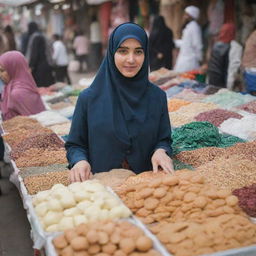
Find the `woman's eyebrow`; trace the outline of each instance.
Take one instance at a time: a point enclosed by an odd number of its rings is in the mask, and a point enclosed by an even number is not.
[[[129,47],[125,46],[120,46],[117,48],[129,49]],[[137,47],[134,49],[143,49],[143,47]]]

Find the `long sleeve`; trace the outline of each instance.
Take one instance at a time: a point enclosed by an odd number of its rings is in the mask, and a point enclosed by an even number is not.
[[[172,141],[171,136],[171,129],[168,111],[167,105],[167,101],[166,97],[164,97],[163,112],[162,110],[161,120],[159,126],[158,138],[158,142],[156,146],[154,151],[157,149],[161,148],[165,150],[170,157],[172,154],[172,149],[171,145]]]
[[[235,41],[231,41],[231,44],[229,54],[228,74],[227,77],[227,88],[231,91],[234,85],[235,77],[241,64],[242,52],[242,46]]]
[[[88,134],[87,119],[87,96],[85,93],[81,93],[78,99],[74,113],[71,127],[67,142],[65,143],[65,147],[67,151],[67,158],[69,162],[69,168],[71,168],[78,162],[82,160],[88,160],[88,137],[87,132]]]

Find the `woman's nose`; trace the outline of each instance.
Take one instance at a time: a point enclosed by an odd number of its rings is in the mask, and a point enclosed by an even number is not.
[[[132,53],[128,55],[128,61],[129,63],[133,63],[135,59],[134,56],[134,54]]]

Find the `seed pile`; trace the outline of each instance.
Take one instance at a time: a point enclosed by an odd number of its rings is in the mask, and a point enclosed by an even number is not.
[[[65,231],[63,235],[57,237],[52,241],[57,251],[58,255],[92,255],[105,256],[114,255],[118,256],[131,255],[135,255],[159,256],[162,255],[153,248],[153,243],[151,239],[145,235],[143,231],[134,225],[128,222],[101,221],[101,222],[89,224],[82,224],[75,228]]]
[[[30,167],[20,168],[20,170],[19,174],[23,179],[29,176],[37,175],[42,174],[49,172],[58,172],[67,170],[67,165],[65,164],[53,164],[48,166],[44,166]]]
[[[250,186],[240,188],[233,191],[233,194],[238,197],[239,201],[239,205],[248,215],[252,217],[256,217],[256,183],[255,183]]]
[[[240,106],[238,106],[238,108],[248,112],[251,113],[256,114],[256,100],[254,101],[252,101],[246,104],[244,104]]]
[[[28,191],[28,193],[32,195],[37,193],[40,191],[48,190],[52,188],[53,185],[61,183],[61,184],[66,185],[66,186],[70,184],[69,177],[69,171],[65,170],[67,171],[49,172],[39,175],[35,175],[24,178],[24,183]]]
[[[3,122],[3,127],[6,133],[7,132],[11,132],[14,130],[23,128],[25,129],[29,129],[36,126],[38,127],[42,127],[39,122],[34,119],[24,116],[17,116],[9,120]]]
[[[233,248],[239,248],[255,244],[256,240],[256,226],[249,221],[247,217],[231,214],[225,214],[217,217],[205,219],[204,223],[200,224],[193,222],[183,221],[177,221],[174,223],[161,223],[151,227],[151,230],[166,247],[170,253],[176,256],[186,256],[207,255],[218,251],[222,251]]]
[[[66,102],[62,101],[64,102],[59,102],[54,104],[50,104],[51,109],[56,110],[62,109],[67,107],[72,106],[72,104],[68,102]]]
[[[24,152],[24,155],[18,158],[15,162],[18,168],[24,167],[39,166],[47,166],[53,164],[67,164],[66,153],[65,149],[60,149],[52,151],[47,149],[46,150],[42,149],[35,148],[31,148]]]
[[[190,104],[191,102],[180,99],[173,98],[169,100],[168,101],[168,111],[171,112],[178,110],[180,107]]]
[[[227,189],[232,190],[246,186],[256,183],[256,177],[255,173],[256,167],[256,162],[245,158],[244,155],[226,155],[225,155],[205,164],[198,167],[196,171],[204,177],[206,181],[217,186],[219,188]]]
[[[195,93],[192,89],[185,89],[183,90],[179,93],[175,95],[175,98],[179,98],[185,100],[193,102],[196,101],[200,101],[206,97],[204,94]]]
[[[214,109],[218,108],[217,107],[215,104],[211,103],[194,102],[190,104],[182,107],[178,110],[174,112],[170,112],[169,115],[172,126],[177,127],[181,126],[188,123],[195,121],[195,116],[202,112]]]
[[[64,147],[64,143],[63,142],[55,133],[50,133],[52,134],[41,134],[29,137],[25,139],[14,148],[13,149],[11,153],[11,157],[14,159],[18,159],[20,157],[28,150],[33,148],[46,149],[52,150],[57,149],[63,148]]]
[[[195,117],[195,120],[198,121],[207,121],[211,123],[216,126],[218,126],[224,121],[230,118],[234,118],[241,119],[243,116],[237,113],[230,111],[222,109],[216,109],[212,110],[201,113]]]

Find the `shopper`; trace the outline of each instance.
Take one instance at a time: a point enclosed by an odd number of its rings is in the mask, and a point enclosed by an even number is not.
[[[222,25],[217,41],[213,47],[208,65],[208,74],[209,84],[214,85],[220,87],[227,87],[232,90],[235,75],[239,68],[241,61],[242,48],[235,40],[235,25],[232,23],[226,23]]]
[[[244,70],[244,78],[246,86],[246,91],[251,94],[256,96],[256,28],[250,35],[246,41],[244,52],[242,60],[242,66]]]
[[[199,68],[202,60],[202,51],[203,47],[202,42],[202,34],[201,29],[197,21],[199,17],[200,13],[200,9],[194,6],[189,6],[185,8],[184,16],[183,17],[184,21],[182,35],[182,39],[176,41],[177,45],[180,49],[174,69],[175,71],[180,72],[184,72],[192,70]]]
[[[17,50],[16,49],[16,42],[14,33],[12,27],[9,25],[7,25],[4,29],[4,34],[6,38],[7,42],[7,51]]]
[[[24,56],[20,52],[16,51],[10,51],[5,53],[0,56],[0,77],[5,84],[3,92],[1,95],[1,102],[0,104],[2,115],[3,120],[7,120],[19,115],[23,115],[26,116],[38,113],[45,110],[44,104],[43,103],[38,92],[35,82],[30,72],[28,64]]]
[[[66,80],[69,85],[71,85],[71,81],[68,72],[68,64],[69,62],[68,57],[67,50],[62,40],[61,39],[60,35],[56,34],[54,34],[53,37],[54,42],[53,43],[53,58],[55,70],[55,78],[56,82],[63,82]]]
[[[28,35],[29,33],[28,46],[26,52],[26,57],[32,72],[32,74],[38,87],[48,87],[54,83],[53,70],[52,49],[50,44],[48,40],[39,29],[37,24],[34,21],[29,24]]]
[[[150,66],[150,70],[153,71],[162,68],[160,67],[164,67],[168,69],[172,69],[172,53],[175,46],[173,40],[173,34],[171,30],[166,26],[165,21],[163,16],[156,16],[153,21],[152,28],[149,38],[149,46]]]
[[[106,55],[91,86],[87,89],[80,93],[72,121],[71,129],[66,144],[67,156],[71,170],[71,182],[86,180],[93,173],[108,171],[113,168],[128,168],[137,173],[153,169],[156,173],[159,167],[168,173],[174,172],[171,157],[171,130],[167,106],[166,94],[156,86],[150,83],[148,79],[149,62],[148,51],[148,38],[143,28],[133,23],[124,23],[116,28],[110,36]]]
[[[96,71],[99,67],[102,60],[102,42],[101,35],[100,24],[95,14],[92,18],[92,21],[90,25],[90,68],[89,66],[90,71]]]
[[[88,61],[89,45],[89,41],[82,31],[78,31],[77,35],[74,40],[73,45],[73,47],[75,51],[76,58],[79,62],[79,72],[81,73],[84,71],[88,70]],[[86,66],[86,68],[85,69],[82,67]]]

